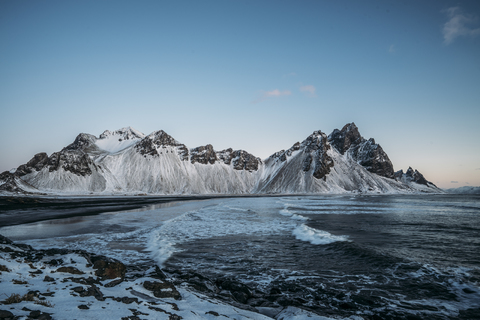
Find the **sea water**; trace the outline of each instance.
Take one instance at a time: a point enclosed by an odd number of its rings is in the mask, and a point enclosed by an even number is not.
[[[391,318],[470,319],[480,318],[480,197],[457,195],[318,195],[250,198],[227,198],[173,203],[136,210],[122,211],[80,218],[58,219],[1,228],[0,233],[15,240],[22,240],[37,248],[54,246],[88,250],[115,257],[130,264],[141,263],[154,263],[168,269],[201,274],[211,279],[226,277],[232,278],[262,292],[283,295],[283,304],[304,307],[323,315],[348,317],[354,315],[369,319]]]

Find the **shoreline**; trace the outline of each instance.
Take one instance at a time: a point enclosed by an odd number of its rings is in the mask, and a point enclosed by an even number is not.
[[[83,250],[52,249],[38,250],[28,245],[16,243],[0,234],[0,282],[2,283],[0,295],[0,319],[36,318],[41,319],[64,319],[68,318],[91,319],[166,319],[170,320],[189,319],[217,319],[223,317],[239,319],[319,319],[323,320],[332,319],[297,307],[275,305],[268,301],[268,297],[261,293],[253,290],[241,283],[228,278],[211,280],[197,274],[183,274],[176,270],[163,270],[154,264],[150,265],[126,265],[119,261],[106,256],[93,254]],[[263,306],[254,307],[246,301],[263,301]]]

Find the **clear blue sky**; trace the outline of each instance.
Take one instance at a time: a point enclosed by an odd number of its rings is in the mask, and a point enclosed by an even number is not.
[[[353,120],[365,138],[374,137],[389,155],[396,170],[415,167],[431,181],[444,188],[480,184],[480,1],[97,1],[42,1],[2,0],[0,6],[0,172],[27,162],[37,152],[55,152],[72,142],[79,132],[98,134],[130,125],[146,134],[162,129],[190,148],[210,143],[218,150],[226,148],[244,149],[262,158],[304,139],[316,129],[328,133]]]

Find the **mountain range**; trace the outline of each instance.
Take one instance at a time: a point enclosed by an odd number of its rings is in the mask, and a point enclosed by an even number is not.
[[[189,148],[161,130],[146,135],[130,127],[120,129],[112,132],[107,130],[98,137],[83,133],[79,134],[73,143],[49,156],[45,153],[37,153],[31,160],[15,169],[0,174],[0,191],[20,193],[70,194],[262,194],[331,193],[359,192],[364,193],[387,193],[442,192],[439,188],[425,179],[421,173],[411,168],[395,172],[391,161],[381,146],[372,139],[363,139],[355,123],[349,123],[340,130],[336,129],[328,136],[320,131],[315,131],[304,140],[296,143],[288,149],[279,151],[263,160],[243,150],[228,149],[217,151],[210,144],[194,148]]]

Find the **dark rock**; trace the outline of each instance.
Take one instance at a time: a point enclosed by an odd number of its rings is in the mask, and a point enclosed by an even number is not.
[[[105,299],[102,292],[100,290],[97,286],[93,285],[92,285],[85,289],[80,286],[72,288],[70,289],[73,291],[77,293],[82,297],[92,296],[96,298],[96,299],[100,301],[104,301]]]
[[[124,296],[126,297],[113,297],[110,299],[117,301],[117,302],[121,302],[125,304],[130,304],[134,302],[138,304],[139,303],[138,298],[134,298],[128,297]]]
[[[2,235],[0,235],[0,244],[11,244],[9,245],[13,244],[13,241],[6,237]]]
[[[32,189],[37,189],[26,182],[17,177],[16,175],[11,173],[7,171],[6,171],[0,174],[0,182],[4,182],[0,185],[0,191],[5,191],[14,193],[29,194],[30,192],[25,191],[22,187],[22,185],[26,186]]]
[[[336,129],[329,135],[328,140],[331,145],[339,152],[343,155],[352,145],[358,145],[364,141],[364,138],[360,134],[356,125],[353,122],[345,125],[341,130]]]
[[[374,139],[372,138],[360,145],[356,148],[354,148],[352,154],[354,154],[356,159],[358,163],[364,167],[370,172],[374,173],[378,175],[393,179],[394,175],[393,165],[387,155],[379,144],[376,144]]]
[[[40,270],[35,270],[37,271],[34,271],[28,272],[33,275],[41,274],[44,273]]]
[[[287,296],[280,296],[276,301],[278,304],[284,307],[293,306],[299,306],[302,304],[298,302],[298,301]]]
[[[231,160],[233,159],[233,150],[232,148],[228,148],[228,149],[223,150],[216,153],[218,159],[224,163],[224,164],[229,165],[231,164]]]
[[[56,270],[56,272],[58,272],[67,273],[80,275],[85,273],[81,271],[74,267],[61,267]]]
[[[305,172],[310,172],[317,179],[325,179],[325,177],[330,171],[334,164],[330,156],[328,156],[327,152],[330,148],[330,146],[327,142],[327,137],[322,131],[315,131],[301,143],[297,142],[289,149],[285,151],[283,150],[275,153],[266,160],[267,163],[286,162],[288,158],[292,156],[295,151],[301,150],[304,157],[301,169]],[[277,180],[283,181],[280,176]]]
[[[214,291],[211,289],[216,287],[213,284],[209,283],[207,285],[206,281],[204,281],[197,279],[190,279],[188,282],[189,286],[190,286],[195,290],[201,292],[210,292]]]
[[[143,284],[144,288],[148,290],[153,292],[154,296],[158,298],[175,298],[173,299],[178,300],[182,299],[180,294],[173,284],[169,282],[155,282],[145,281]]]
[[[84,133],[80,133],[76,138],[74,142],[66,147],[62,150],[76,150],[87,151],[92,148],[95,149],[97,148],[95,144],[95,143],[97,139],[94,135]]]
[[[94,263],[93,269],[97,269],[95,275],[102,278],[103,279],[107,279],[124,278],[126,270],[126,266],[122,263],[118,261],[110,262],[111,261],[99,260]]]
[[[79,286],[71,288],[72,291],[79,293],[84,292],[85,290],[82,286]]]
[[[188,160],[189,153],[187,147],[183,144],[180,143],[173,138],[162,130],[153,133],[144,138],[135,145],[136,151],[143,155],[159,156],[157,148],[164,146],[169,146],[177,148],[177,153],[182,161]]]
[[[370,172],[374,173],[378,175],[393,179],[394,177],[393,165],[387,155],[378,143],[377,145],[374,139],[367,140],[362,137],[354,123],[350,123],[345,125],[341,130],[336,129],[328,136],[328,141],[339,153],[344,154],[348,152],[354,160]]]
[[[42,312],[38,310],[35,310],[30,312],[29,317],[30,318],[41,320],[51,320],[52,318],[50,314]]]
[[[216,153],[214,150],[212,145],[208,144],[208,145],[190,149],[190,160],[192,164],[196,163],[197,162],[203,164],[213,164],[218,160],[217,157]]]
[[[16,318],[13,313],[7,310],[0,310],[0,319],[6,319],[4,320],[10,319],[14,319]]]
[[[409,168],[405,174],[406,176],[415,182],[419,184],[428,185],[428,182],[421,173],[416,170],[414,172],[413,170],[410,166]]]
[[[162,280],[165,280],[166,278],[166,276],[164,272],[157,266],[155,267],[155,271],[154,273],[149,275],[150,277]]]
[[[218,313],[214,311],[209,311],[204,314],[209,314],[213,315],[217,317],[220,316],[219,313]]]
[[[65,279],[80,284],[87,285],[100,284],[100,282],[99,280],[92,277],[85,278],[81,277],[70,277]]]
[[[417,170],[413,170],[410,166],[407,171],[405,173],[401,170],[397,171],[394,175],[397,180],[404,181],[408,181],[413,182],[427,186],[436,188],[435,184],[425,179],[423,175]]]
[[[249,298],[249,295],[245,294],[247,293],[237,291],[233,291],[232,294],[232,295],[235,299],[237,301],[241,303],[246,304]]]
[[[48,162],[49,172],[58,171],[60,167],[67,171],[71,172],[79,176],[87,176],[92,174],[92,168],[96,168],[95,163],[90,158],[87,154],[80,150],[65,150],[65,149],[60,152],[56,152],[51,155]]]
[[[400,170],[395,172],[394,175],[395,179],[400,180],[404,174],[403,170],[402,169]]]
[[[29,317],[36,319],[43,313],[39,310],[33,310],[35,311],[31,311],[29,315]]]
[[[63,264],[63,260],[61,259],[53,259],[47,262],[44,262],[47,264],[53,266],[55,266]]]
[[[86,305],[80,305],[76,307],[79,309],[83,310],[87,310],[90,308]]]
[[[21,176],[28,174],[34,171],[39,171],[45,167],[48,163],[48,155],[45,153],[38,153],[29,161],[27,163],[20,166],[16,169],[15,174],[15,175],[20,177]]]
[[[47,292],[43,293],[39,293],[43,296],[54,296],[55,294],[55,292]]]
[[[5,265],[0,265],[0,273],[1,271],[6,272],[11,272],[10,268],[9,270]]]
[[[223,289],[229,291],[235,299],[237,301],[244,304],[247,303],[248,299],[252,298],[253,296],[252,292],[249,287],[242,283],[233,280],[227,279],[220,279],[217,281],[217,285]]]
[[[106,287],[113,287],[123,282],[123,279],[121,278],[119,279],[117,279],[110,282],[104,285]]]
[[[262,163],[261,159],[260,159],[249,153],[243,150],[236,150],[234,151],[230,148],[218,152],[216,153],[218,159],[227,165],[232,164],[234,169],[237,170],[257,171],[258,170],[258,166]]]

